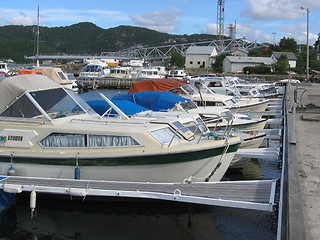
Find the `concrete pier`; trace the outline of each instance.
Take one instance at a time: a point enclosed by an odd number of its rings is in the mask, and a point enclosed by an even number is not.
[[[288,93],[287,102],[288,110],[287,114],[288,120],[288,186],[288,223],[287,236],[280,239],[297,239],[301,240],[305,239],[309,240],[320,239],[320,171],[320,84],[302,84],[298,86],[292,86],[288,88]],[[294,101],[296,98],[296,104]]]

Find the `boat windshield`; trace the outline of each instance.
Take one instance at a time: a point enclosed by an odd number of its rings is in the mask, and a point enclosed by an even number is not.
[[[21,96],[4,111],[0,116],[11,117],[28,118],[45,119],[51,120],[52,119],[84,114],[93,113],[95,112],[78,96],[72,91],[61,88],[54,89],[44,90],[30,92],[26,92]]]
[[[172,89],[171,91],[179,95],[187,95],[191,96],[195,94],[199,94],[199,92],[196,87],[190,84],[186,84],[188,85],[180,86],[182,87]]]
[[[186,102],[181,102],[179,103],[181,107],[185,110],[195,109],[198,108],[196,104],[192,101],[184,101]]]

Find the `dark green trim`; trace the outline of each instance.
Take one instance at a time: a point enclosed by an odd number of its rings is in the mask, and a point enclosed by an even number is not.
[[[114,157],[94,158],[90,158],[82,159],[79,156],[79,166],[119,166],[140,165],[144,165],[163,164],[184,162],[196,160],[222,154],[224,150],[224,146],[216,149],[209,149],[198,151],[191,151],[180,153],[170,153],[163,155],[144,155],[133,157]],[[76,162],[75,158],[73,159],[67,158],[69,159],[57,158],[54,159],[50,158],[27,158],[13,157],[13,163],[35,164],[38,165],[56,165],[75,166]],[[240,143],[229,146],[228,153],[237,151],[239,147]],[[10,156],[0,156],[0,162],[10,162]],[[106,153],[107,156],[107,150]]]

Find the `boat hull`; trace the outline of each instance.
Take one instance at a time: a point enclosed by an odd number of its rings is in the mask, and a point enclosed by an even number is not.
[[[147,182],[182,182],[189,178],[193,181],[198,181],[203,182],[208,175],[216,168],[216,170],[209,181],[220,181],[230,164],[239,146],[239,143],[232,143],[224,155],[225,147],[211,148],[193,152],[187,151],[177,154],[150,155],[146,156],[142,155],[134,157],[104,158],[78,159],[81,179],[116,181]],[[24,157],[13,157],[13,166],[18,176],[37,177],[60,178],[71,179],[75,178],[76,159],[62,159],[57,156],[56,158],[36,158],[29,155]],[[6,157],[2,156],[0,159],[1,163],[0,174],[6,175],[10,165],[10,157]]]
[[[252,136],[244,139],[243,140],[240,145],[240,148],[244,149],[259,148],[262,144],[264,140],[265,136],[265,134],[263,133],[258,134],[260,133],[256,134],[258,135],[252,134]],[[229,168],[230,169],[244,169],[250,160],[250,158],[244,158],[234,157],[231,162]]]

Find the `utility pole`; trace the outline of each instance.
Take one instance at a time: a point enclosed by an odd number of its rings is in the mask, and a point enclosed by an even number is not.
[[[302,10],[306,11],[307,15],[307,56],[306,71],[306,80],[309,81],[309,16],[310,12],[309,8],[306,8],[306,9],[302,7],[301,6],[301,10]]]

